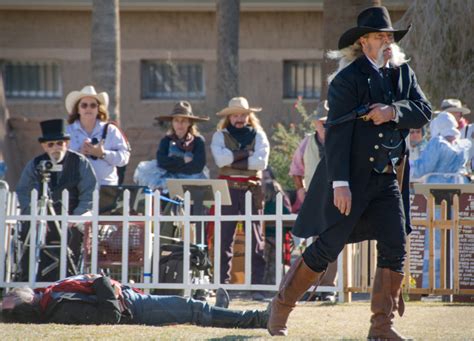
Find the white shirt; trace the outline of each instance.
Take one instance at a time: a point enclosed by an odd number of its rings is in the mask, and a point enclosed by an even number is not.
[[[264,131],[259,128],[256,132],[256,136],[255,147],[253,155],[248,157],[248,169],[253,170],[262,171],[267,167],[270,150],[269,142]],[[215,161],[216,165],[220,168],[231,165],[233,163],[234,159],[232,151],[225,146],[224,135],[222,131],[218,131],[212,136],[211,151]]]
[[[109,124],[107,134],[104,143],[104,150],[105,154],[104,159],[96,159],[88,158],[92,165],[96,174],[99,185],[118,185],[118,177],[116,169],[117,166],[124,166],[128,164],[130,155],[127,143],[124,137],[118,128],[114,124]],[[79,120],[77,120],[66,128],[71,137],[70,149],[79,152],[85,140],[91,141],[94,137],[100,142],[102,139],[103,132],[106,122],[96,121],[96,124],[91,134],[88,134],[82,127]]]

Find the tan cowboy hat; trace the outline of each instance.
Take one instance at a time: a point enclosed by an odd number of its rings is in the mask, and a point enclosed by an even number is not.
[[[441,104],[440,111],[453,112],[459,112],[463,114],[464,115],[470,114],[471,113],[470,109],[467,108],[463,106],[461,101],[458,99],[443,99],[442,103]]]
[[[107,108],[109,103],[109,97],[106,92],[102,92],[98,94],[95,89],[93,85],[88,85],[84,87],[79,91],[73,91],[69,93],[66,97],[65,102],[66,109],[69,114],[72,114],[74,107],[78,101],[85,97],[92,97],[96,99],[99,103]]]
[[[220,116],[227,116],[233,114],[259,112],[263,109],[260,107],[250,107],[246,98],[242,97],[233,97],[229,102],[228,107],[225,108],[220,111],[215,115]]]
[[[174,118],[179,117],[186,118],[192,121],[208,121],[210,117],[199,117],[194,115],[192,111],[192,108],[190,103],[186,101],[181,101],[176,103],[170,115],[164,115],[154,118],[160,121],[170,121]]]

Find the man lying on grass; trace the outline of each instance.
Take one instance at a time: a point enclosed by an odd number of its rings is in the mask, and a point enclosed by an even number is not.
[[[5,322],[36,323],[87,324],[140,324],[158,326],[189,323],[194,325],[227,328],[266,328],[268,317],[267,311],[250,310],[240,311],[209,305],[205,302],[176,296],[147,295],[136,289],[125,286],[115,280],[99,275],[88,274],[70,277],[54,283],[46,288],[32,289],[27,287],[15,288],[6,294],[1,305],[2,309],[1,313]],[[227,293],[221,291],[221,297]]]

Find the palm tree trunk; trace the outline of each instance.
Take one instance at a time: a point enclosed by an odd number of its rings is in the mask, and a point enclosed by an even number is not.
[[[217,75],[216,79],[217,85],[217,94],[216,102],[217,108],[222,108],[226,106],[229,100],[233,97],[238,96],[239,92],[238,78],[239,64],[239,40],[240,0],[216,0],[217,48]]]
[[[324,0],[323,23],[324,54],[331,50],[337,50],[337,46],[340,36],[349,28],[356,26],[357,22],[357,16],[364,8],[375,6],[381,6],[382,0],[340,0],[336,1],[332,0]],[[327,76],[333,72],[337,68],[337,64],[325,56],[323,62],[321,75],[322,79],[322,86],[321,99],[327,98],[327,90],[328,86],[327,81]]]
[[[0,71],[0,161],[4,161],[7,166],[9,164],[13,165],[10,161],[14,161],[10,158],[14,155],[11,155],[11,150],[8,146],[8,136],[7,132],[8,126],[9,112],[6,103],[5,91],[4,86],[2,73]],[[10,180],[7,176],[6,181]]]
[[[91,59],[91,78],[98,91],[106,91],[110,97],[109,112],[111,119],[116,121],[120,121],[120,32],[119,9],[119,0],[92,0],[92,15]]]

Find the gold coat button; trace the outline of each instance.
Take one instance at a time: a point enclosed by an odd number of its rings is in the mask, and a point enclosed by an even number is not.
[[[374,157],[370,157],[369,160],[370,162],[374,162],[375,161]]]
[[[379,145],[375,145],[374,148],[374,149],[378,150],[379,149]]]

